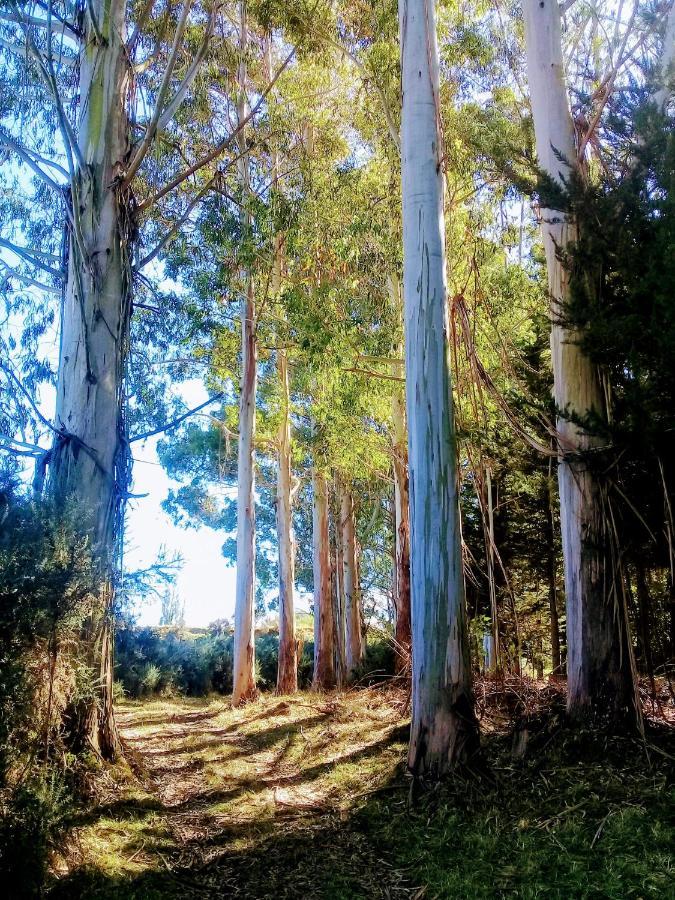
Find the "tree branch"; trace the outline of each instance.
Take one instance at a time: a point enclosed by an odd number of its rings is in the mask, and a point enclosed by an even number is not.
[[[141,212],[148,208],[184,181],[201,168],[216,159],[237,137],[259,110],[270,91],[295,54],[295,46],[288,55],[249,113],[239,124],[236,129],[225,138],[211,151],[175,178],[151,198],[138,206],[137,211]],[[248,152],[250,147],[227,162],[227,168]]]
[[[4,278],[8,279],[15,278],[31,286],[33,286],[43,291],[58,295],[61,293],[61,289],[53,286],[47,285],[19,272],[3,260],[0,260],[0,264],[7,274]]]
[[[166,107],[159,120],[157,127],[160,132],[164,130],[175,114],[194,80],[205,55],[214,30],[217,12],[220,8],[220,4],[215,4],[208,21],[203,40],[193,62],[173,98]]]
[[[164,248],[177,233],[188,218],[194,208],[211,187],[214,181],[216,176],[214,176],[189,204],[185,212],[178,221],[167,233],[151,252],[149,252],[138,264],[135,268],[138,271],[143,268],[153,260]]]
[[[38,161],[56,170],[66,178],[69,178],[68,172],[59,165],[41,156],[34,151],[30,150],[18,142],[3,130],[0,130],[0,145],[8,148],[14,151],[31,169],[44,183],[57,192],[62,190],[62,186],[55,181],[38,165]]]
[[[1,47],[20,58],[24,58],[28,52],[26,44],[13,43],[2,38],[0,38],[0,47]],[[70,56],[64,56],[60,55],[58,63],[72,68],[77,62],[77,58]]]
[[[226,392],[222,391],[207,399],[199,405],[189,410],[182,415],[162,426],[152,430],[129,438],[129,444],[140,440],[144,440],[177,426],[191,416],[197,413],[209,405],[223,398]]]
[[[25,396],[38,419],[51,431],[57,434],[62,434],[40,411],[31,395],[20,380],[12,370],[12,369],[0,361],[0,368],[19,389],[21,393]]]
[[[62,272],[51,267],[23,248],[14,244],[6,239],[0,238],[0,247],[3,247],[31,264],[56,278],[62,278]]]
[[[50,452],[36,444],[31,444],[11,437],[7,435],[0,433],[0,448],[4,449],[17,455],[36,457],[42,456]]]
[[[186,0],[174,35],[174,39],[167,64],[158,92],[154,111],[143,138],[129,165],[125,176],[124,183],[127,187],[134,177],[147,153],[156,133],[178,54],[189,14],[193,0]]]
[[[79,40],[82,36],[81,32],[77,29],[75,25],[59,17],[54,16],[56,21],[49,23],[45,20],[33,16],[25,15],[20,11],[15,13],[0,11],[0,20],[16,23],[24,27],[37,27],[46,29],[49,28],[53,33],[62,34],[66,34],[75,40]]]

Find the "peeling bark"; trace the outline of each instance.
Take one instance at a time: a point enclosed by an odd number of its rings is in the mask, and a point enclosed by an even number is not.
[[[50,489],[61,502],[70,497],[76,504],[83,531],[88,531],[102,586],[84,630],[89,662],[97,689],[95,698],[70,711],[69,728],[75,745],[89,745],[106,758],[114,758],[120,751],[112,705],[114,577],[125,490],[130,478],[130,463],[124,418],[122,386],[127,356],[131,302],[130,254],[134,231],[130,217],[130,194],[119,187],[129,151],[129,125],[125,107],[130,73],[124,45],[126,4],[121,0],[93,0],[92,9],[100,24],[104,41],[99,41],[86,17],[80,60],[79,86],[81,115],[77,131],[78,149],[86,168],[76,165],[70,193],[72,220],[67,236],[67,274],[63,300],[55,422],[58,432],[51,454]]]
[[[328,491],[325,477],[314,467],[312,473],[313,499],[313,570],[314,594],[314,669],[312,686],[314,690],[326,690],[336,687],[336,677],[334,657],[334,624],[330,569],[330,543],[328,517]]]
[[[448,357],[448,330],[445,270],[445,234],[443,204],[442,141],[440,132],[439,81],[435,4],[421,0],[400,0],[400,16],[403,100],[402,117],[402,169],[406,383],[409,436],[413,661],[411,738],[408,764],[415,776],[436,778],[468,758],[478,746],[478,731],[474,714],[463,580],[454,423]]]
[[[566,328],[561,319],[569,296],[568,274],[560,259],[560,252],[577,239],[576,223],[570,221],[559,211],[542,208],[541,215],[553,320],[551,341],[559,455],[558,471],[567,614],[568,709],[573,718],[639,726],[641,719],[635,691],[633,655],[622,587],[612,552],[607,506],[607,488],[590,461],[602,448],[601,441],[578,424],[591,413],[605,419],[607,412],[599,371],[581,351],[580,335]],[[560,15],[556,0],[526,0],[524,7],[528,72],[539,166],[561,185],[576,162],[574,132],[564,78]]]

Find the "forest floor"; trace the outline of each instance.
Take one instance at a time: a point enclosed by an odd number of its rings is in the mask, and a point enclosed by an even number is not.
[[[56,853],[50,898],[210,898],[416,898],[675,898],[675,744],[672,726],[650,726],[646,742],[572,735],[562,725],[555,706],[514,731],[514,703],[481,704],[484,756],[481,773],[453,779],[410,802],[410,782],[404,773],[408,725],[405,695],[391,688],[371,688],[338,695],[301,694],[286,699],[267,695],[241,709],[233,711],[223,699],[184,699],[123,703],[117,716],[133,771],[123,767],[99,771],[90,803],[76,815],[66,846]]]

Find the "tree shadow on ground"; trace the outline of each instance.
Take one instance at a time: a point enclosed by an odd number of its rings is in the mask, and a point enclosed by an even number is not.
[[[163,815],[181,817],[197,813],[201,807],[283,786],[311,785],[316,779],[345,763],[353,763],[379,753],[407,737],[407,726],[396,726],[364,746],[291,775],[235,778],[230,789],[197,792],[183,803],[167,805],[153,799],[121,802],[99,806],[79,819],[78,825],[106,819],[138,820],[151,815],[155,817],[143,832],[143,843],[137,835],[123,851],[131,859],[139,848],[155,843],[159,851],[155,855],[150,845],[151,868],[134,875],[111,874],[84,864],[54,884],[48,895],[56,900],[154,900],[158,898],[290,898],[344,900],[355,898],[409,898],[414,893],[403,875],[380,855],[374,857],[367,833],[352,825],[351,815],[328,804],[313,806],[311,811],[279,809],[257,819],[228,822],[226,818],[206,818],[201,822],[203,834],[188,840],[168,840],[161,821]],[[271,747],[309,722],[315,725],[325,719],[328,713],[269,728],[255,736],[258,750]]]
[[[488,780],[455,775],[418,798],[411,809],[403,771],[407,726],[382,724],[367,743],[350,749],[346,744],[330,759],[300,757],[294,765],[307,767],[293,773],[275,766],[284,753],[284,734],[302,729],[299,721],[260,731],[260,745],[267,750],[282,747],[276,757],[259,760],[255,778],[245,765],[212,791],[192,781],[193,792],[184,801],[168,804],[128,801],[94,811],[101,819],[127,816],[132,823],[116,852],[128,860],[141,859],[146,869],[113,875],[104,867],[80,866],[53,886],[50,896],[59,900],[154,900],[158,898],[226,898],[322,900],[407,900],[421,896],[443,900],[491,900],[504,897],[597,900],[639,896],[652,900],[667,896],[672,882],[672,786],[675,781],[671,728],[658,733],[648,728],[645,742],[599,734],[574,733],[554,716],[531,734],[524,755],[514,755],[514,734],[507,730],[484,735],[484,753],[492,775]],[[363,771],[363,789],[336,770]],[[352,766],[381,754],[382,766]],[[318,730],[311,751],[323,746],[323,730]],[[234,801],[220,814],[218,803]]]

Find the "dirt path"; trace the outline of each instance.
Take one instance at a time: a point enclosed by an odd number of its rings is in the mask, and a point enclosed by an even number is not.
[[[375,691],[344,699],[302,695],[286,700],[267,697],[236,712],[223,703],[184,700],[123,705],[117,718],[138,778],[111,787],[109,795],[82,816],[75,833],[77,844],[53,893],[57,897],[163,898],[167,897],[324,898],[405,898],[417,894],[417,888],[374,848],[358,811],[373,795],[397,790],[406,737],[398,698]]]

